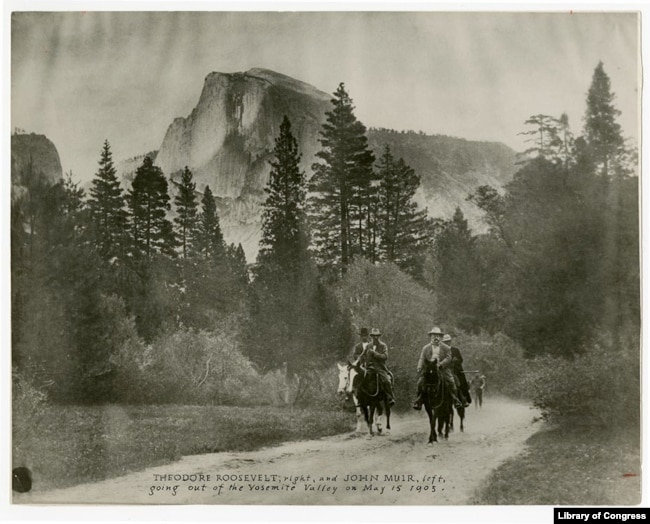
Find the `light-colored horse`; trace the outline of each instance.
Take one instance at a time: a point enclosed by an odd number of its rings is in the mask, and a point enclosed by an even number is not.
[[[364,417],[356,396],[352,388],[352,385],[354,378],[357,374],[356,370],[347,366],[346,364],[337,363],[338,375],[338,385],[337,394],[342,397],[353,400],[355,406],[357,422],[356,431],[358,433],[363,432],[362,425]]]
[[[344,395],[347,399],[352,399],[355,405],[357,422],[356,429],[357,434],[363,432],[363,422],[366,421],[366,417],[353,388],[354,380],[358,373],[354,366],[346,364],[337,363],[338,373],[338,389],[337,393],[342,396]],[[371,421],[367,421],[367,426],[369,435],[373,435],[373,424],[378,434],[383,434],[383,424],[382,417],[387,417],[386,411],[373,410],[369,415],[374,419]],[[388,417],[387,419],[387,430],[388,428]]]

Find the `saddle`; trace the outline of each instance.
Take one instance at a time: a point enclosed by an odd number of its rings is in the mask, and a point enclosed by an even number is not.
[[[371,367],[366,369],[363,378],[359,375],[355,378],[355,382],[358,378],[358,385],[357,390],[362,390],[367,395],[374,397],[382,393],[386,393],[386,391],[381,373]],[[392,374],[389,372],[389,379],[392,385],[393,381]]]

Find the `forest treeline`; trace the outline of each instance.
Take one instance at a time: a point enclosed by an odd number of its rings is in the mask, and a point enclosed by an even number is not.
[[[482,186],[466,197],[480,208],[490,231],[474,235],[459,208],[450,220],[434,219],[435,210],[419,209],[413,199],[420,182],[419,175],[387,146],[377,159],[369,148],[364,125],[355,116],[353,102],[342,83],[336,90],[319,139],[321,147],[309,177],[299,168],[301,155],[286,116],[278,130],[262,214],[262,237],[257,261],[248,265],[241,247],[224,242],[215,199],[209,187],[199,193],[187,166],[174,182],[145,156],[126,192],[118,179],[108,140],[101,149],[98,168],[87,195],[70,177],[50,185],[28,164],[20,179],[28,181],[26,190],[12,199],[12,358],[16,386],[34,387],[58,402],[196,402],[240,404],[275,401],[277,397],[311,403],[330,395],[334,361],[345,359],[360,326],[382,328],[401,401],[407,402],[414,390],[416,357],[434,323],[457,336],[466,349],[468,362],[491,373],[495,387],[506,393],[531,395],[541,407],[557,412],[584,408],[584,396],[595,395],[599,385],[611,383],[638,409],[640,300],[637,161],[635,153],[622,134],[608,76],[600,62],[593,73],[581,136],[574,136],[566,116],[533,115],[525,123],[530,149],[522,154],[514,179],[502,189]],[[295,377],[288,393],[286,377]],[[614,360],[617,376],[607,370]]]

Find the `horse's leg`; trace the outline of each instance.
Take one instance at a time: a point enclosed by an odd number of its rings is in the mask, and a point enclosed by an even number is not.
[[[454,413],[453,408],[450,413],[449,420],[449,426],[451,431],[453,431],[454,425]]]
[[[446,413],[444,416],[439,412],[444,410],[443,406],[439,407],[437,411],[436,424],[436,428],[437,434],[440,438],[444,438],[443,432],[443,428],[445,421]]]
[[[360,434],[363,430],[362,426],[364,417],[362,409],[358,406],[356,409],[356,419],[357,417],[356,432]]]
[[[464,422],[465,412],[465,408],[463,407],[458,410],[458,413],[460,421],[460,431],[463,432],[464,432]]]
[[[382,426],[382,422],[381,418],[383,414],[382,404],[383,403],[379,402],[376,404],[375,413],[375,419],[376,423],[377,431],[378,434],[382,434],[383,429]]]
[[[437,437],[435,427],[435,415],[431,407],[426,402],[424,406],[427,413],[429,420],[430,428],[430,432],[428,441],[428,445],[432,445],[434,441],[437,442]]]
[[[369,436],[372,436],[374,434],[373,429],[374,407],[371,405],[367,406],[364,406],[364,414],[366,418],[366,420],[368,431]]]
[[[391,412],[390,408],[390,404],[387,403],[386,406],[386,412],[385,410],[386,416],[386,428],[387,432],[391,429],[390,426],[390,412]]]
[[[448,410],[449,417],[446,417],[447,422],[444,426],[444,436],[445,440],[448,440],[450,428],[449,420],[453,417],[453,407],[450,403]]]
[[[438,436],[447,440],[448,438],[450,413],[445,404],[443,404],[439,409],[438,421],[437,426]]]
[[[362,426],[362,420],[364,415],[359,403],[359,401],[356,395],[353,395],[353,400],[356,407],[356,419],[357,417],[356,431],[357,433],[361,433],[363,431]]]

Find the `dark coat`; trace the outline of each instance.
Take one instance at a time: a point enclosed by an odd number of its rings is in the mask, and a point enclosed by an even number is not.
[[[350,362],[354,363],[363,353],[364,350],[363,346],[363,342],[358,342],[353,348],[349,358]],[[367,348],[368,347],[372,344],[369,340],[366,344]]]
[[[375,342],[373,341],[367,349],[365,359],[367,368],[375,370],[379,375],[390,380],[390,373],[387,366],[388,350],[386,344],[379,340]]]
[[[452,362],[451,367],[453,372],[457,377],[459,381],[461,390],[465,393],[469,393],[469,388],[462,364],[463,362],[463,358],[458,347],[451,346],[451,354]]]

